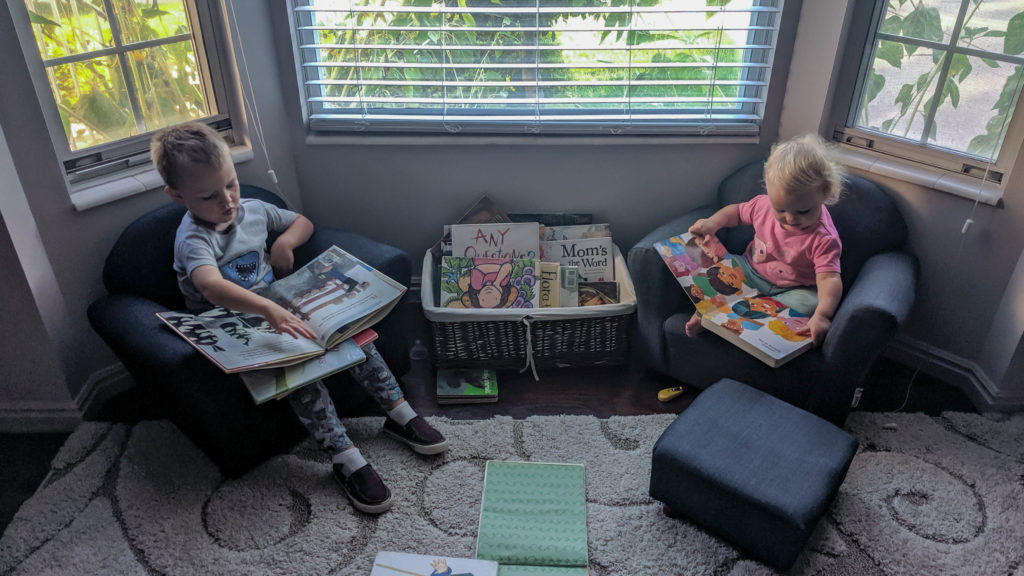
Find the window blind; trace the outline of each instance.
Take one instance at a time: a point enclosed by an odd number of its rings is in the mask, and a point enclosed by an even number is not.
[[[294,38],[309,123],[313,131],[529,133],[578,134],[757,134],[771,72],[782,0],[292,0]]]

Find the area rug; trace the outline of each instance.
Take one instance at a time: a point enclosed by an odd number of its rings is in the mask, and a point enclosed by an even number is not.
[[[663,414],[603,419],[586,416],[537,416],[522,421],[500,416],[484,421],[430,420],[451,440],[451,451],[439,457],[421,458],[382,434],[380,417],[346,420],[354,441],[392,487],[397,502],[391,511],[376,517],[355,513],[329,475],[330,466],[307,441],[236,479],[226,479],[171,423],[151,420],[134,425],[85,423],[74,432],[53,462],[51,475],[34,496],[23,505],[0,540],[0,574],[239,575],[304,574],[367,575],[377,550],[473,557],[485,461],[492,459],[585,464],[588,536],[591,573],[595,575],[771,575],[773,571],[687,521],[667,518],[647,494],[652,445],[674,416]],[[991,417],[953,412],[942,415],[854,413],[846,426],[861,445],[839,494],[790,574],[804,575],[982,574],[1024,576],[1024,415]]]

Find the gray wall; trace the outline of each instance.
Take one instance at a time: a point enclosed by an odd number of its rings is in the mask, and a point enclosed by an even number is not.
[[[484,192],[506,208],[521,210],[586,210],[611,223],[623,251],[650,229],[678,212],[710,201],[718,181],[737,167],[762,157],[778,133],[796,19],[783,24],[779,51],[783,64],[775,69],[761,144],[709,145],[444,145],[424,146],[307,144],[302,123],[284,2],[251,2],[237,14],[271,160],[283,195],[318,224],[359,231],[409,251],[416,263],[439,235],[441,225],[454,220]],[[168,201],[161,192],[150,192],[78,213],[70,205],[55,153],[49,143],[7,8],[0,10],[0,50],[11,56],[0,66],[0,123],[10,147],[10,157],[52,270],[52,288],[66,311],[59,338],[67,341],[50,349],[5,339],[4,355],[55,366],[60,374],[38,370],[29,375],[39,385],[13,384],[5,366],[0,383],[0,413],[16,400],[63,407],[67,400],[54,392],[53,380],[62,380],[70,397],[81,399],[102,372],[117,361],[88,325],[84,310],[102,291],[100,272],[104,256],[123,227],[146,210]],[[1014,175],[1004,209],[979,206],[973,217],[977,222],[958,256],[961,224],[974,208],[967,200],[896,182],[888,182],[910,222],[914,247],[922,259],[922,297],[902,335],[908,342],[959,365],[976,363],[1000,393],[1024,394],[1018,385],[1024,375],[1024,361],[1020,360],[1021,321],[993,322],[997,314],[1013,309],[1015,295],[1007,294],[1022,251],[1024,215],[1018,207],[1024,190],[1024,173]],[[254,160],[238,167],[243,181],[271,187],[258,141]],[[10,295],[19,310],[37,309],[31,293],[22,288]],[[47,330],[47,310],[38,310],[39,318],[23,320],[37,332]],[[0,249],[4,271],[18,272],[19,261]],[[1005,354],[992,354],[987,341],[1013,342]]]

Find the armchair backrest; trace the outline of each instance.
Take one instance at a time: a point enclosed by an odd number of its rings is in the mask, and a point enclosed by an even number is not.
[[[127,293],[144,297],[170,309],[182,309],[185,304],[177,284],[176,274],[173,269],[174,240],[176,231],[186,211],[182,205],[171,202],[144,214],[131,223],[119,236],[107,257],[103,270],[103,283],[109,294]],[[270,191],[256,186],[241,185],[241,197],[254,198],[285,208],[284,202]]]
[[[907,241],[908,233],[906,223],[895,202],[887,192],[873,182],[852,174],[844,179],[844,192],[839,202],[828,208],[843,245],[841,261],[843,283],[848,291],[867,259],[878,253],[902,249]],[[718,198],[721,205],[742,202],[764,192],[763,177],[763,161],[744,166],[722,181],[719,187]],[[719,237],[731,253],[742,253],[754,235],[751,227],[739,227],[720,231]]]

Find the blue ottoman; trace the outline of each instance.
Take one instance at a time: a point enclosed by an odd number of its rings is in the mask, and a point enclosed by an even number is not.
[[[750,556],[782,571],[790,568],[842,483],[858,445],[850,435],[825,420],[739,382],[724,378],[708,388],[666,429],[654,446],[649,494],[654,498],[746,552]]]

